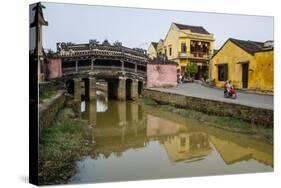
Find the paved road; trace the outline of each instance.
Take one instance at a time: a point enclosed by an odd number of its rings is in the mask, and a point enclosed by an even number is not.
[[[273,109],[274,104],[273,100],[273,96],[267,95],[256,94],[252,94],[237,92],[237,99],[224,98],[222,89],[218,89],[206,87],[196,83],[185,83],[187,84],[182,84],[176,87],[168,88],[151,88],[151,89],[159,91],[172,93],[195,97],[204,98],[214,100],[231,103],[235,103],[250,106],[261,108],[269,109]]]

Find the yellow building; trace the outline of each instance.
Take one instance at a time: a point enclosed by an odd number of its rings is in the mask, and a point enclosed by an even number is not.
[[[222,87],[226,80],[230,80],[235,88],[243,89],[242,88],[246,89],[273,92],[274,62],[274,58],[273,41],[262,42],[248,41],[241,40],[230,38],[224,44],[212,58],[210,67],[211,77],[214,81],[215,86]]]
[[[198,67],[198,74],[195,75],[195,79],[200,79],[203,77],[208,77],[208,69],[210,60],[212,55],[213,55],[213,51],[214,35],[210,33],[205,29],[201,26],[197,26],[185,25],[176,23],[172,23],[164,40],[160,40],[157,44],[157,49],[153,48],[153,44],[152,42],[148,50],[149,57],[155,57],[155,51],[157,51],[157,55],[164,55],[170,60],[172,60],[178,63],[178,69],[184,71],[187,64],[191,62],[196,64]]]
[[[152,59],[156,58],[157,56],[157,47],[158,43],[156,42],[151,42],[151,43],[148,49],[148,57]]]

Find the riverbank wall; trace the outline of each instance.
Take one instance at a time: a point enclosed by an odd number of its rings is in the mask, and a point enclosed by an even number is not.
[[[55,118],[60,109],[62,109],[64,106],[66,102],[66,98],[65,91],[61,91],[57,91],[59,92],[54,96],[49,99],[45,100],[44,101],[42,104],[39,104],[39,132],[40,132],[45,128],[51,125],[51,124]]]
[[[163,92],[150,89],[143,89],[143,96],[148,97],[152,99],[161,104],[167,104],[177,106],[175,107],[185,108],[202,112],[209,114],[221,116],[227,116],[236,118],[259,125],[269,127],[273,127],[273,110],[253,107],[244,105],[213,100],[195,97],[176,94],[167,92]]]

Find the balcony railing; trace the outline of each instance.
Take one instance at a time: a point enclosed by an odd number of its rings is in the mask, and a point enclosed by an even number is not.
[[[209,59],[211,58],[211,54],[209,51],[208,53],[204,52],[179,52],[179,57],[182,58],[187,58],[202,59]]]

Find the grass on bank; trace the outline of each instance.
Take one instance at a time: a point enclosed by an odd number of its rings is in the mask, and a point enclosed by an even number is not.
[[[253,124],[237,118],[226,116],[222,116],[212,115],[197,111],[189,109],[183,108],[179,108],[175,106],[171,105],[163,104],[159,104],[155,101],[152,99],[148,97],[144,97],[140,99],[140,102],[146,105],[157,107],[157,109],[170,112],[175,113],[182,116],[186,118],[195,119],[204,123],[205,124],[215,127],[220,128],[231,131],[236,132],[248,134],[251,134],[257,137],[265,138],[269,143],[273,143],[273,128],[267,128]]]
[[[47,90],[41,94],[40,94],[39,98],[39,102],[42,103],[44,99],[47,99],[52,97],[56,95],[57,94],[57,90],[52,89],[48,89],[50,90]]]
[[[89,144],[90,136],[87,130],[87,124],[85,121],[77,120],[75,119],[72,110],[68,108],[64,109],[59,113],[57,118],[51,126],[43,130],[42,134],[40,135],[39,148],[39,184],[42,185],[59,184],[66,183],[69,178],[75,173],[75,161],[79,159],[90,150]]]

